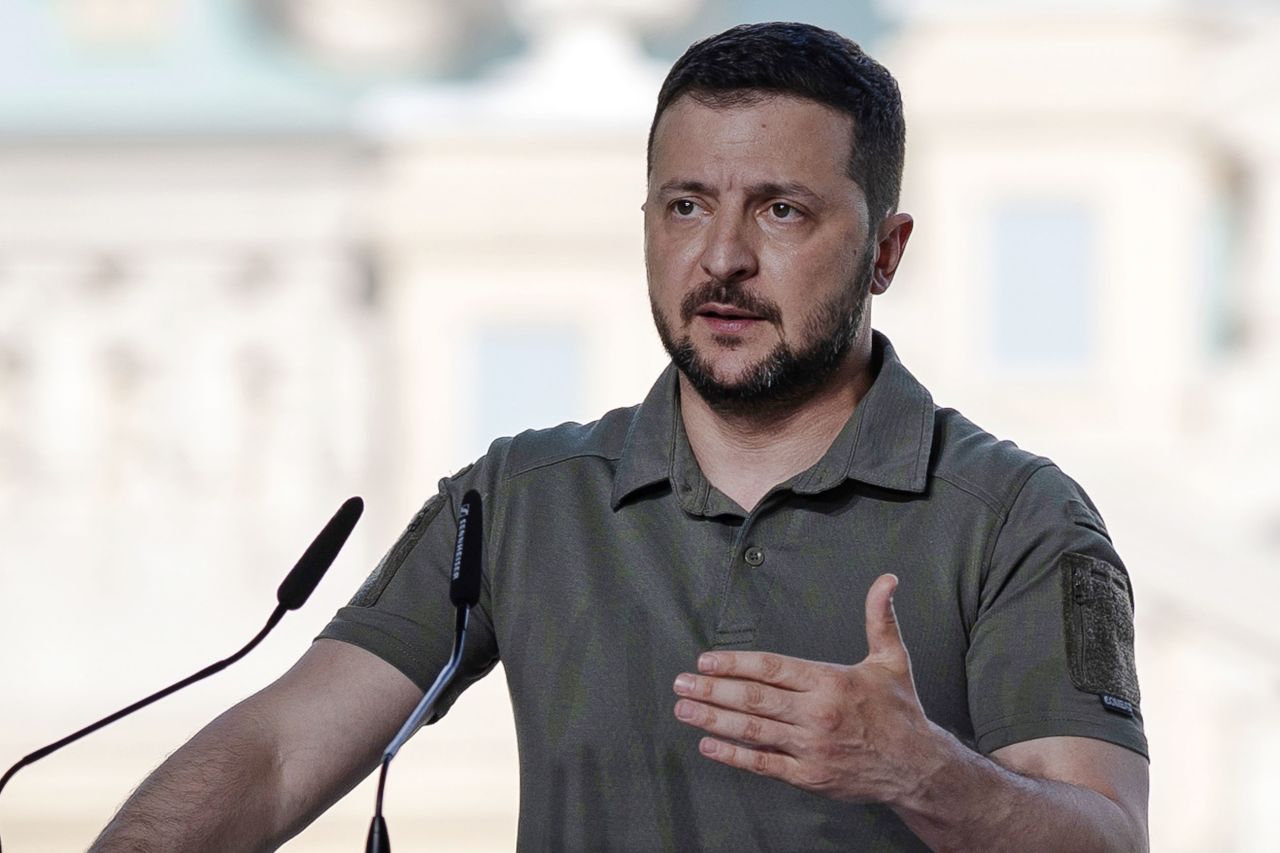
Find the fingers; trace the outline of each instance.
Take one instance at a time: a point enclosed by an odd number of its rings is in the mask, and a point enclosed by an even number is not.
[[[673,687],[676,694],[708,704],[787,722],[795,722],[794,712],[797,693],[758,682],[727,678],[699,676],[684,673],[677,677]]]
[[[868,644],[868,657],[879,658],[888,662],[901,664],[908,661],[907,650],[902,639],[893,604],[893,595],[898,585],[898,578],[890,573],[879,576],[868,591],[865,604],[866,633]]]
[[[675,715],[681,721],[723,738],[744,744],[786,751],[792,746],[796,733],[796,727],[791,724],[717,707],[682,698],[675,705]]]
[[[785,753],[765,751],[728,743],[709,737],[703,737],[699,744],[699,749],[702,754],[721,763],[734,767],[794,784],[799,775],[800,761]]]
[[[722,677],[737,678],[761,682],[794,691],[806,690],[811,686],[814,679],[812,662],[773,653],[744,651],[719,651],[703,653],[698,660],[698,668],[701,673]]]

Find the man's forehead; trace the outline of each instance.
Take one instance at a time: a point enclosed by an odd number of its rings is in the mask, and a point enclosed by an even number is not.
[[[790,93],[755,89],[744,89],[719,92],[697,90],[683,93],[670,103],[659,117],[655,125],[655,140],[664,127],[670,124],[673,117],[703,116],[707,118],[755,114],[771,108],[791,108],[824,115],[827,119],[847,128],[852,134],[853,120],[851,115],[820,101]]]
[[[798,179],[802,173],[834,179],[847,179],[854,140],[852,117],[820,102],[787,94],[750,90],[730,93],[682,95],[664,111],[655,127],[649,174],[653,188],[681,180],[705,179],[704,175],[683,174],[690,168],[713,171],[728,168],[751,170],[756,181],[788,182]]]

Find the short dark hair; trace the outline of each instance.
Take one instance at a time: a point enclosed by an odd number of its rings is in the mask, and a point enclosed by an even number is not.
[[[740,25],[695,43],[675,62],[660,90],[647,145],[648,168],[651,172],[655,130],[663,112],[684,94],[710,106],[728,107],[751,104],[763,95],[780,94],[809,99],[849,115],[853,121],[853,142],[848,174],[864,191],[873,228],[898,202],[905,150],[905,125],[899,88],[893,76],[854,42],[834,32],[807,24],[778,22]]]

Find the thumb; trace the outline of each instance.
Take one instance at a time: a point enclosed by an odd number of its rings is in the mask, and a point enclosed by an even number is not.
[[[869,657],[876,657],[909,665],[909,659],[902,639],[893,604],[893,595],[899,582],[894,574],[885,574],[878,577],[869,590],[866,599],[866,631],[868,643]]]

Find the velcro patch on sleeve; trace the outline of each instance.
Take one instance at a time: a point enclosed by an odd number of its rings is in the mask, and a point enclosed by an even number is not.
[[[1065,553],[1060,559],[1062,577],[1063,609],[1068,666],[1072,682],[1077,689],[1122,700],[1135,706],[1139,704],[1140,696],[1135,663],[1132,593],[1126,571],[1103,560],[1076,553]]]
[[[376,604],[384,591],[413,548],[420,540],[426,528],[444,506],[445,500],[443,495],[437,494],[424,503],[400,537],[365,581],[350,601],[350,606],[361,607],[370,607]]]

